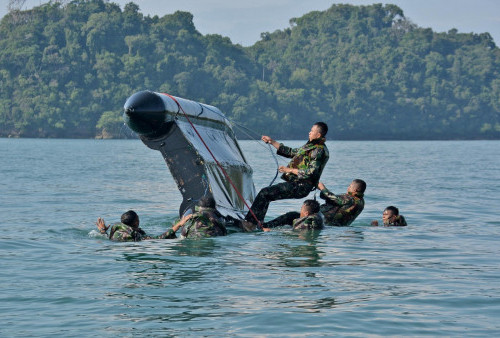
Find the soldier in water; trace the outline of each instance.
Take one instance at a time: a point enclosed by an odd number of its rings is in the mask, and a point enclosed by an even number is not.
[[[323,228],[323,220],[320,214],[320,206],[318,202],[314,200],[311,199],[304,201],[299,214],[299,212],[292,211],[278,217],[271,221],[263,223],[263,226],[267,228],[273,228],[278,226],[287,225],[292,225],[293,230],[319,230]]]
[[[206,196],[201,198],[198,204],[195,208],[195,212],[192,216],[183,226],[181,233],[184,238],[197,238],[208,237],[223,236],[227,235],[227,230],[224,224],[224,217],[215,209],[216,203],[213,197]]]
[[[215,200],[211,197],[202,197],[195,208],[195,213],[185,216],[162,235],[154,236],[147,235],[145,231],[139,227],[139,216],[132,209],[121,215],[121,222],[107,227],[103,219],[98,218],[96,224],[101,234],[106,234],[110,228],[109,240],[126,242],[127,241],[136,241],[152,239],[172,239],[177,238],[176,233],[182,226],[182,236],[188,238],[213,237],[226,235],[227,231],[224,225],[222,217],[215,208]]]
[[[98,229],[101,234],[106,234],[110,240],[122,242],[137,241],[148,239],[171,239],[176,238],[176,232],[181,227],[190,219],[192,215],[188,215],[184,217],[171,228],[161,235],[155,236],[148,236],[145,231],[139,227],[140,222],[139,217],[135,211],[130,210],[122,214],[121,218],[121,222],[106,226],[106,225],[103,219],[99,217],[96,223]],[[108,229],[110,229],[109,235],[108,233]]]
[[[388,206],[383,212],[382,218],[383,220],[383,225],[386,226],[407,226],[407,223],[404,217],[404,216],[399,214],[399,209],[393,206]],[[377,220],[375,220],[371,222],[372,227],[373,226],[378,226],[379,224]]]
[[[327,225],[340,226],[347,226],[351,224],[362,211],[365,205],[364,198],[364,193],[366,189],[366,182],[360,179],[354,179],[347,189],[347,193],[337,195],[327,189],[323,183],[319,182],[318,187],[321,191],[320,198],[324,199],[325,203],[321,205],[321,211],[325,218],[325,222]]]

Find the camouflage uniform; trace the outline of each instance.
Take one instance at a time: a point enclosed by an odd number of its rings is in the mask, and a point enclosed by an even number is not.
[[[171,229],[160,235],[156,236],[149,236],[140,228],[135,229],[132,227],[122,223],[115,223],[111,228],[109,239],[115,241],[125,242],[132,241],[136,242],[137,241],[152,239],[173,239],[177,238],[175,232]]]
[[[282,174],[282,179],[286,181],[272,186],[263,188],[258,194],[251,207],[253,212],[261,223],[264,219],[271,201],[292,198],[297,199],[306,197],[318,184],[321,174],[329,158],[329,153],[325,143],[325,137],[308,142],[300,148],[291,148],[280,144],[277,154],[285,157],[292,158],[287,167],[290,168],[298,169],[298,175],[287,173]],[[245,219],[251,222],[256,222],[251,212],[248,212]]]
[[[173,239],[177,238],[176,233],[172,230],[174,229],[169,229],[164,233],[160,235],[152,237],[148,237],[148,239]]]
[[[323,228],[323,218],[318,214],[314,214],[305,217],[299,218],[294,220],[292,224],[294,230],[319,230]]]
[[[384,226],[407,226],[407,223],[403,215],[398,215],[394,221],[393,222],[389,222],[385,223],[384,221]]]
[[[263,227],[271,228],[284,225],[292,225],[294,230],[318,230],[323,228],[323,221],[322,217],[318,214],[314,214],[304,217],[300,217],[300,213],[292,211],[278,217],[271,221],[264,223]]]
[[[325,199],[325,203],[320,206],[320,209],[324,216],[327,225],[340,226],[347,226],[351,224],[362,211],[365,203],[363,197],[364,194],[359,192],[336,195],[325,188],[321,192],[320,197]]]
[[[140,228],[134,228],[128,225],[121,223],[115,223],[111,228],[109,239],[115,241],[125,242],[132,241],[140,241],[146,237],[146,233]]]
[[[197,238],[208,237],[223,236],[227,235],[227,231],[223,223],[222,217],[220,213],[214,209],[205,207],[196,206],[195,209],[196,212],[193,215],[185,224],[182,229],[182,236],[189,238]]]

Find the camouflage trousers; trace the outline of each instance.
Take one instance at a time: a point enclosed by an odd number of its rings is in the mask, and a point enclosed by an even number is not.
[[[312,190],[315,187],[309,183],[297,181],[293,182],[284,182],[261,189],[253,203],[251,209],[259,221],[263,222],[264,219],[271,201],[294,198],[292,199],[298,199],[306,197]],[[255,223],[256,221],[251,212],[249,211],[246,216],[245,220]]]
[[[266,222],[262,225],[266,228],[272,228],[285,225],[292,225],[294,220],[301,217],[299,212],[291,211],[276,218],[268,222]]]

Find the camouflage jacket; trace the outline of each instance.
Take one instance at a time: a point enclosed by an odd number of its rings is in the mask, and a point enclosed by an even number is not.
[[[149,239],[173,239],[177,238],[176,234],[173,229],[170,229],[168,230],[162,234],[157,236],[149,237]]]
[[[215,209],[196,206],[195,209],[196,212],[193,215],[186,223],[183,227],[181,232],[183,237],[190,238],[214,237],[217,236],[225,236],[227,233],[226,227],[224,226],[221,215]]]
[[[321,192],[320,197],[324,199],[326,203],[321,205],[320,209],[324,216],[326,224],[337,226],[346,226],[351,224],[362,211],[365,203],[363,197],[364,193],[355,193],[353,194],[349,193],[336,195],[325,188]]]
[[[389,222],[385,223],[384,221],[384,226],[407,226],[407,223],[403,215],[398,215],[394,221],[395,222]]]
[[[293,230],[319,230],[323,228],[323,220],[321,216],[322,215],[316,214],[315,214],[303,217],[293,220]]]
[[[110,240],[123,242],[134,241],[139,241],[146,237],[146,233],[140,228],[134,228],[125,224],[121,223],[115,223],[111,228],[109,238]]]
[[[290,168],[298,169],[298,175],[287,173],[283,174],[282,177],[285,181],[305,181],[310,183],[311,185],[316,186],[319,181],[322,172],[329,158],[329,152],[325,144],[326,140],[325,138],[321,138],[306,143],[306,144],[299,148],[292,148],[285,146],[281,143],[278,149],[277,154],[285,157],[292,158],[287,167]]]

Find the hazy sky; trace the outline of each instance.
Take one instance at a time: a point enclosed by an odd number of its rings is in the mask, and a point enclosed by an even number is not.
[[[321,0],[167,0],[162,1],[154,0],[134,0],[144,15],[156,15],[160,16],[173,13],[177,10],[188,11],[194,15],[194,23],[198,31],[203,34],[218,34],[229,37],[233,43],[238,43],[248,47],[260,39],[260,32],[271,32],[289,27],[289,19],[293,17],[299,17],[313,10],[325,10],[333,4],[346,3],[357,5],[368,5],[382,1],[347,0],[343,1]],[[405,16],[421,27],[429,27],[438,32],[446,32],[454,27],[461,33],[478,33],[489,32],[497,45],[500,45],[500,0],[393,0],[385,3],[397,4],[404,12]],[[47,0],[27,0],[24,9],[39,5],[48,2]],[[10,0],[0,0],[0,16],[3,17],[7,12],[7,5]],[[114,0],[123,9],[124,5],[132,0]]]

